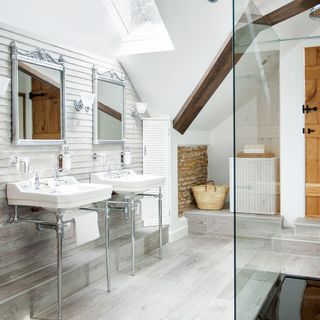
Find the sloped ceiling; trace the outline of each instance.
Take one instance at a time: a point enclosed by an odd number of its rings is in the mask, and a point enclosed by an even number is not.
[[[174,44],[176,50],[172,52],[162,52],[154,54],[120,57],[122,63],[136,87],[141,99],[149,103],[151,108],[174,117],[178,112],[204,73],[232,30],[232,2],[221,0],[213,4],[205,0],[191,0],[187,1],[179,0],[157,0],[157,5]],[[212,130],[232,113],[233,96],[232,85],[232,75],[230,74],[225,80],[188,129],[193,130]],[[254,14],[266,14],[286,4],[291,0],[278,0],[274,1],[264,0],[253,0],[252,9]],[[235,10],[238,17],[247,7],[249,0],[237,1]]]
[[[142,100],[149,103],[151,108],[168,115],[174,117],[197,84],[232,29],[232,1],[219,1],[213,4],[205,0],[174,0],[157,0],[157,4],[163,20],[167,28],[175,47],[175,51],[119,57],[134,84]],[[191,129],[203,130],[212,126],[205,124],[197,119]]]

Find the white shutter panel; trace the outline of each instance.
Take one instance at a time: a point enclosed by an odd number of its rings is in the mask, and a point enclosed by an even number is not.
[[[169,209],[170,211],[169,188],[170,183],[169,178],[169,171],[170,129],[170,124],[169,119],[161,119],[149,118],[143,120],[143,174],[154,174],[164,176],[166,180],[165,184],[162,188],[163,198],[163,206],[162,210],[163,216],[163,224],[170,225]],[[158,199],[146,197],[142,199],[142,218],[144,226],[158,226]],[[152,193],[158,193],[159,189],[154,189],[149,191]]]

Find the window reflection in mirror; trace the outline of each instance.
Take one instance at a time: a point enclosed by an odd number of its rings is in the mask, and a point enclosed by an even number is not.
[[[18,80],[19,114],[19,139],[46,140],[57,140],[62,139],[61,134],[61,87],[62,82],[61,71],[25,62],[19,61],[18,68]]]
[[[102,80],[98,80],[97,100],[98,118],[97,122],[98,136],[98,140],[103,140],[107,141],[112,140],[123,140],[123,129],[123,123],[124,95],[124,87],[119,84]]]

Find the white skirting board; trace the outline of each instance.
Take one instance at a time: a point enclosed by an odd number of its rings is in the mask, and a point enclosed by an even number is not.
[[[175,225],[171,225],[169,229],[169,242],[171,243],[179,240],[187,236],[188,236],[188,222],[187,218],[183,216],[184,217],[179,217],[177,222]]]
[[[236,158],[236,212],[260,214],[276,214],[278,209],[277,200],[278,162],[278,158],[274,157],[275,158]],[[234,212],[234,158],[230,158],[229,164],[230,174],[230,211]]]

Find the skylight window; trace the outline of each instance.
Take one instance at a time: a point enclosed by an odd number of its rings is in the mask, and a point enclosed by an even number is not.
[[[122,25],[123,42],[117,55],[126,55],[151,52],[175,50],[156,4],[154,0],[110,0]]]
[[[113,5],[116,9],[123,24],[126,29],[127,33],[129,33],[139,28],[143,28],[163,23],[161,17],[154,0],[112,0]]]

